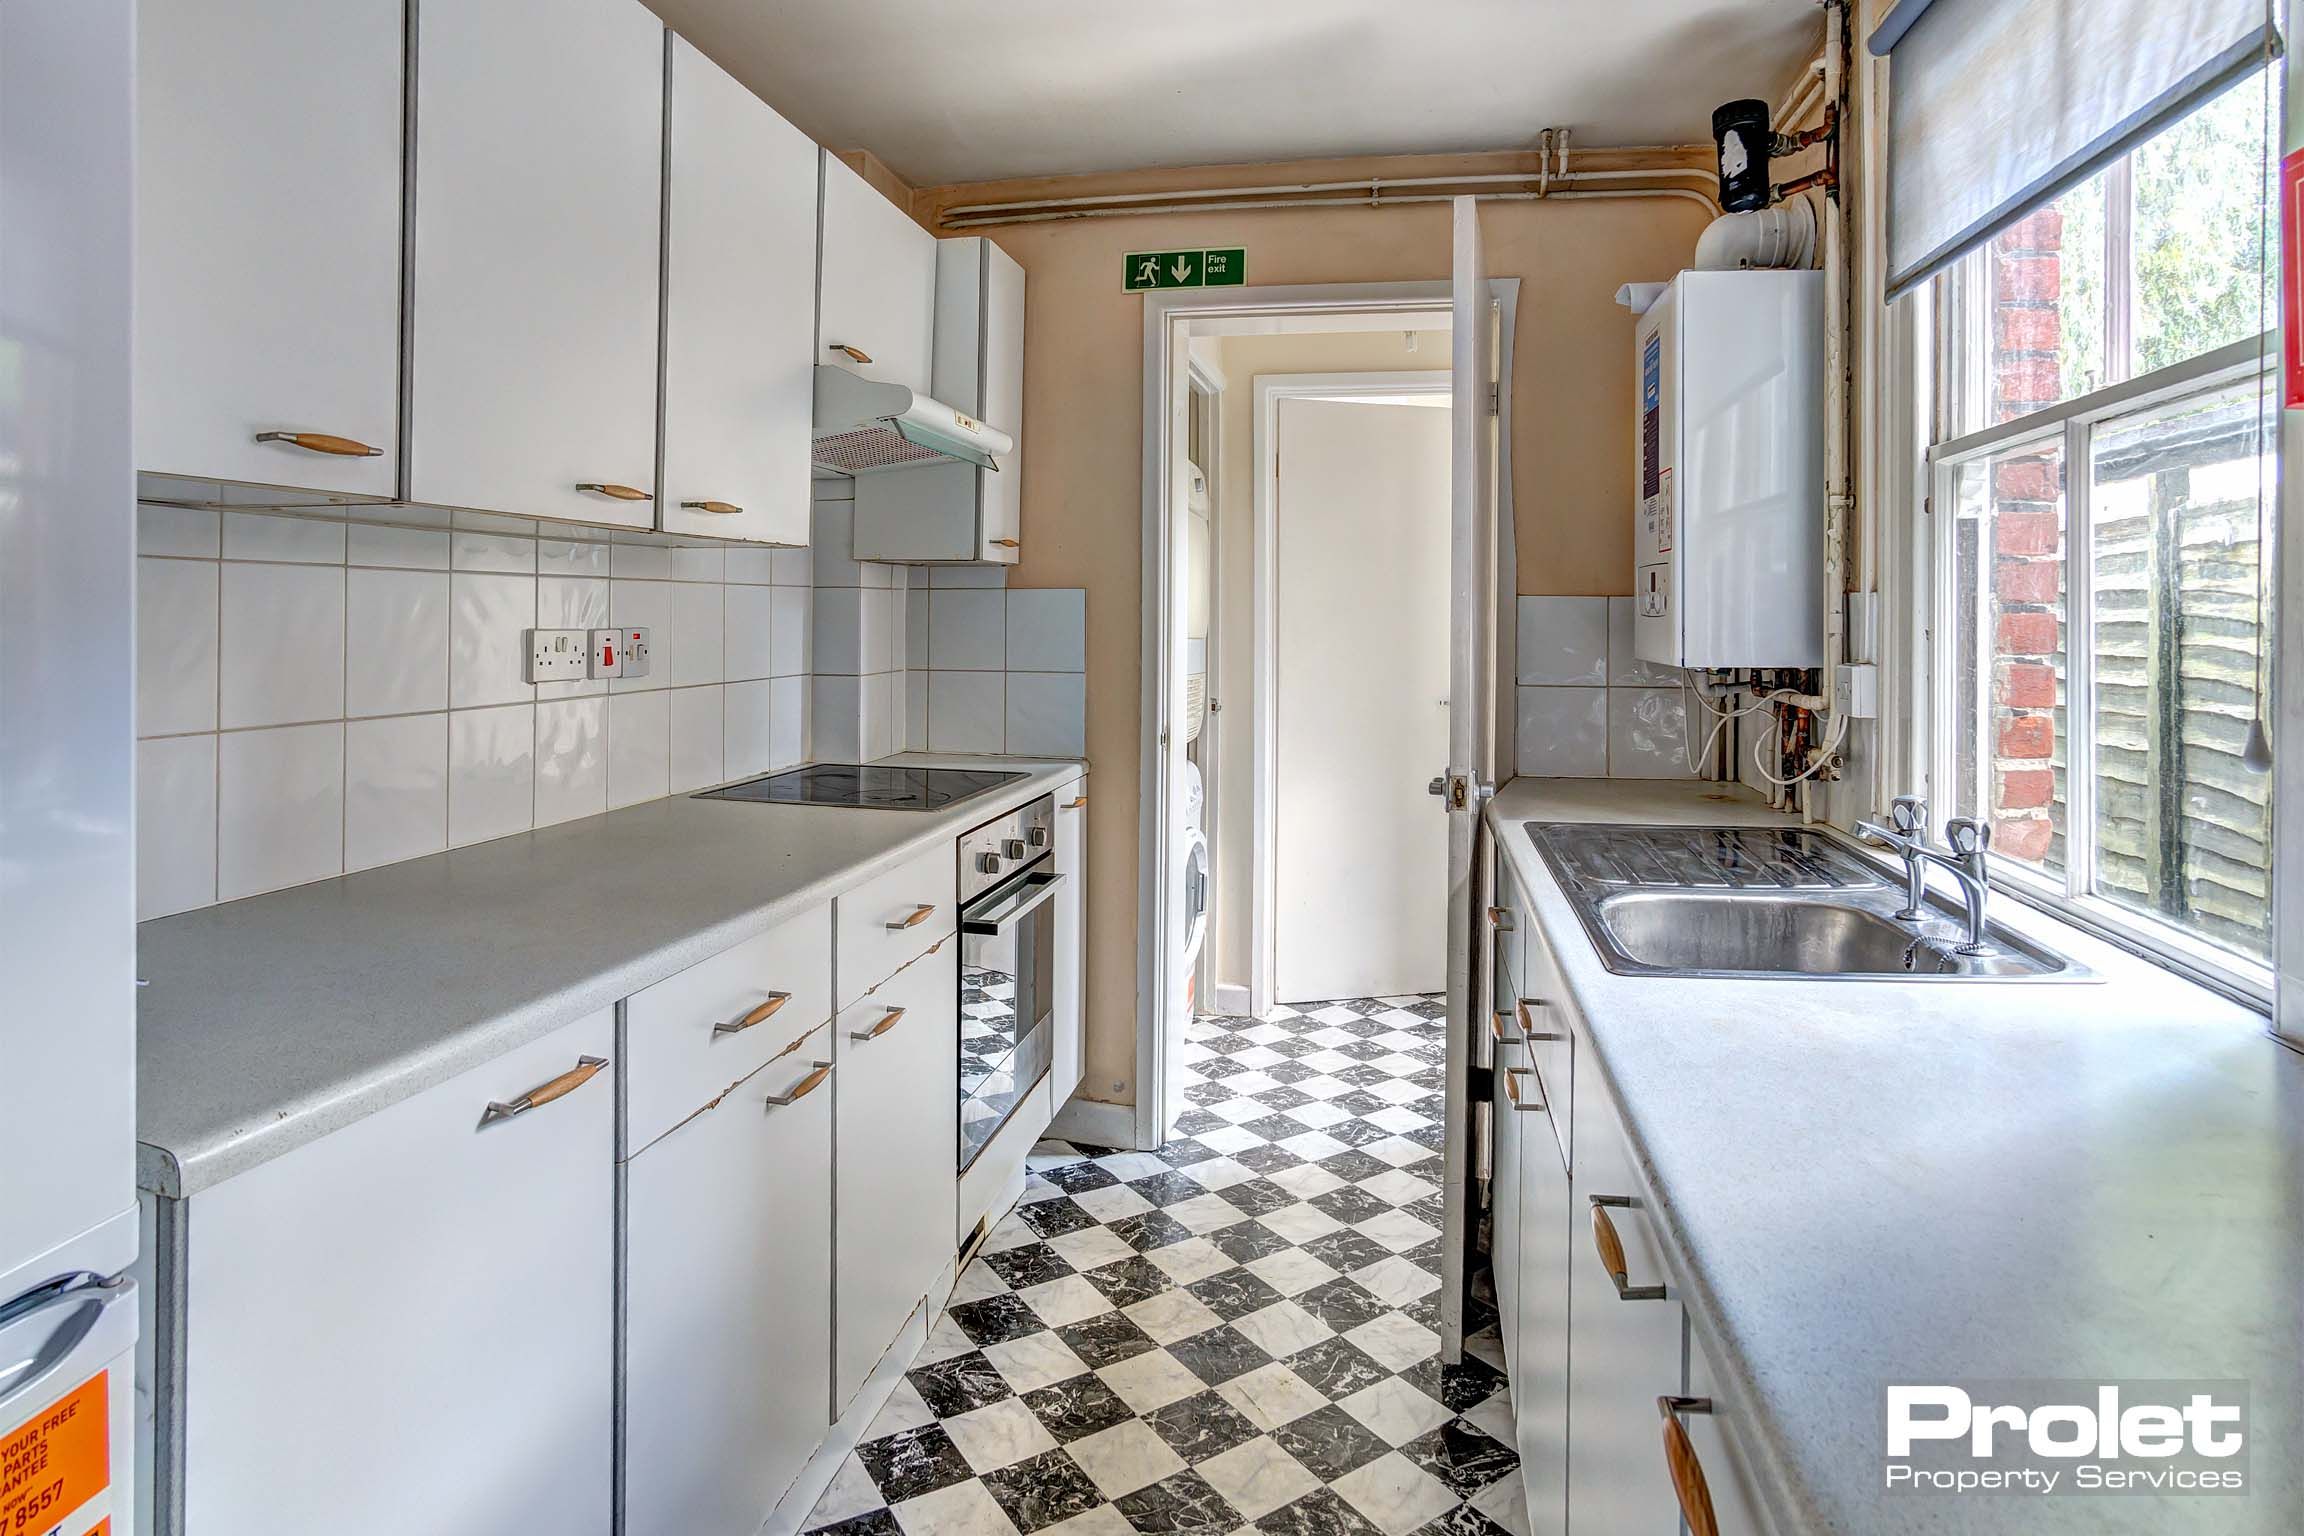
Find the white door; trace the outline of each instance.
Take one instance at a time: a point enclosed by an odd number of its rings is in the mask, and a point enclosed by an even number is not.
[[[663,466],[659,526],[666,531],[796,545],[809,540],[810,446],[819,157],[816,145],[681,37],[667,33],[671,53],[666,247]]]
[[[689,1536],[754,1536],[832,1423],[829,1379],[832,1345],[832,1124],[835,1085],[817,1067],[831,1058],[831,1024],[824,1024],[725,1094],[718,1102],[630,1160],[625,1171],[627,1219],[623,1422],[626,1472],[622,1528],[633,1533],[676,1532]]]
[[[663,24],[634,0],[465,0],[422,9],[417,44],[417,130],[408,443],[410,500],[630,527],[654,527],[663,106]]]
[[[935,238],[829,151],[823,154],[822,245],[817,360],[847,366],[866,377],[929,392],[937,244]],[[863,354],[868,361],[854,359],[844,348]]]
[[[1276,999],[1285,1003],[1434,992],[1445,986],[1446,847],[1434,829],[1425,783],[1448,750],[1451,410],[1435,395],[1435,406],[1283,397],[1279,402],[1274,554],[1275,634],[1274,978]]]
[[[1443,1359],[1452,1363],[1462,1356],[1463,1261],[1471,1217],[1468,1077],[1478,1002],[1477,956],[1483,805],[1494,784],[1496,737],[1494,698],[1494,574],[1497,520],[1493,399],[1495,375],[1495,311],[1482,252],[1476,199],[1466,196],[1453,202],[1452,410],[1449,741],[1445,769],[1432,785],[1447,815],[1447,985],[1449,1024],[1446,1070],[1441,1317]]]
[[[169,0],[137,7],[136,467],[146,471],[381,497],[395,495],[398,470],[404,0]],[[302,441],[258,441],[259,434],[296,434]]]

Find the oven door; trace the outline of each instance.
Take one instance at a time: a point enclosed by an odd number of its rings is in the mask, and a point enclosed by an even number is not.
[[[1053,964],[1056,936],[1053,898],[1067,877],[1044,866],[1025,871],[970,903],[961,913],[959,1169],[965,1171],[1050,1067],[1052,1050]]]

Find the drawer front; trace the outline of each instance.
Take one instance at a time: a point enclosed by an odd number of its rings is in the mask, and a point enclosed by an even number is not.
[[[832,918],[829,903],[802,914],[626,999],[624,1069],[627,1087],[626,1157],[645,1147],[741,1079],[755,1072],[832,1014]]]
[[[1531,935],[1525,954],[1523,984],[1512,1010],[1512,1019],[1526,1043],[1526,1060],[1542,1080],[1556,1147],[1565,1165],[1573,1169],[1575,1089],[1574,1057],[1577,1026],[1573,1009],[1563,991],[1547,945],[1541,935]]]
[[[953,1255],[957,1186],[958,1093],[958,939],[942,943],[837,1016],[833,1045],[840,1068],[835,1117],[835,1306],[834,1407],[842,1412]]]
[[[957,929],[955,853],[950,844],[940,844],[838,898],[836,905],[838,1006],[845,1008]]]

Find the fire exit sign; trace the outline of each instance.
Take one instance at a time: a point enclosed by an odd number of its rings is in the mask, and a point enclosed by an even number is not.
[[[1245,248],[1220,248],[1197,250],[1129,253],[1125,258],[1124,291],[1237,286],[1245,284]]]

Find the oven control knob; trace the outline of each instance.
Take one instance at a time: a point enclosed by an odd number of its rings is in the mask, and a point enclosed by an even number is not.
[[[977,865],[979,872],[987,874],[994,874],[998,872],[1001,866],[1001,860],[999,854],[992,852],[987,852],[978,856]]]
[[[1035,826],[1028,830],[1028,841],[1031,847],[1038,848],[1043,848],[1049,845],[1049,830],[1043,826]]]
[[[1013,859],[1026,857],[1027,847],[1023,840],[1011,838],[1003,841],[1001,852],[1007,857]]]

